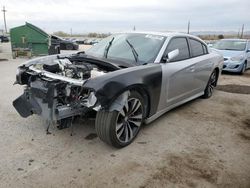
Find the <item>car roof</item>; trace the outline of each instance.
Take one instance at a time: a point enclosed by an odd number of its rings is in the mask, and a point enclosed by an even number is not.
[[[147,34],[158,35],[167,37],[171,36],[175,36],[179,35],[180,36],[189,36],[193,37],[195,36],[184,33],[175,32],[171,32],[167,31],[169,32],[165,32],[149,31],[127,31],[125,32],[119,32],[122,33],[134,33],[143,34]]]
[[[187,37],[191,37],[196,39],[204,43],[205,45],[205,42],[203,40],[196,36],[185,33],[173,32],[165,32],[149,31],[129,31],[125,32],[119,32],[114,34],[129,33],[142,34],[157,35],[167,37],[177,37],[179,36],[182,37],[180,36],[184,37],[182,36]]]
[[[222,39],[220,40],[227,41],[240,41],[245,42],[250,40],[247,39],[243,39],[231,38],[232,39],[228,38],[226,39]]]

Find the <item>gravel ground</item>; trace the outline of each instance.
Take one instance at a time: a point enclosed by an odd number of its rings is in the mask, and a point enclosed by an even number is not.
[[[57,130],[54,126],[50,129],[52,134],[46,135],[46,123],[40,117],[34,116],[24,119],[19,116],[12,106],[12,101],[22,93],[22,87],[13,84],[15,77],[16,67],[25,59],[18,59],[0,62],[0,86],[0,117],[1,121],[0,142],[0,187],[42,187],[46,188],[51,187],[138,187],[232,187],[250,188],[250,94],[231,93],[229,92],[236,89],[231,85],[250,87],[250,71],[243,76],[226,74],[221,76],[219,90],[216,90],[212,98],[207,100],[197,99],[167,113],[151,124],[144,126],[134,143],[123,149],[115,149],[105,144],[96,137],[93,120],[79,120],[74,124],[73,131],[75,135],[71,136],[72,129]],[[230,90],[225,85],[231,84]],[[226,88],[227,92],[221,91]]]

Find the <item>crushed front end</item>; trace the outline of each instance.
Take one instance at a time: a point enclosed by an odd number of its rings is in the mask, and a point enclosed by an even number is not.
[[[88,112],[93,110],[98,111],[101,107],[95,95],[95,91],[84,87],[84,83],[90,79],[106,74],[107,71],[98,67],[98,65],[87,62],[79,61],[74,61],[68,57],[52,56],[32,60],[18,67],[16,78],[16,84],[24,85],[24,93],[19,97],[13,101],[13,105],[19,114],[25,118],[33,114],[41,115],[46,120],[55,122],[79,115],[83,115]]]

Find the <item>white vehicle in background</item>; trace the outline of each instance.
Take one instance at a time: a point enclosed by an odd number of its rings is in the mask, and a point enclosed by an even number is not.
[[[250,41],[245,39],[222,39],[213,45],[213,49],[214,48],[223,54],[224,60],[223,71],[240,73],[241,74],[245,74],[243,73],[247,70],[246,69],[250,68]]]

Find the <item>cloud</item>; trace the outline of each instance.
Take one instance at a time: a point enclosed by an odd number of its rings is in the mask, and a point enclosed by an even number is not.
[[[20,25],[27,21],[35,24],[50,32],[59,30],[68,31],[72,28],[76,33],[95,31],[102,32],[126,30],[130,29],[135,25],[138,29],[147,30],[186,30],[188,20],[191,20],[191,29],[196,30],[237,30],[244,23],[249,23],[250,13],[248,10],[250,6],[250,0],[244,0],[239,1],[233,0],[223,0],[219,1],[215,0],[204,1],[194,0],[185,1],[177,0],[174,1],[162,0],[85,0],[24,0],[1,0],[1,6],[5,5],[7,10],[7,21],[9,28]],[[2,21],[2,14],[0,20],[0,28],[3,26]],[[250,27],[246,25],[246,29]]]

